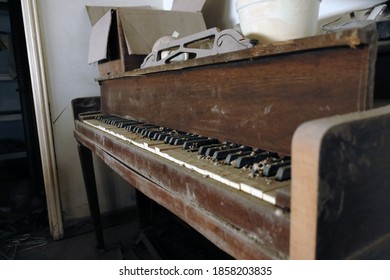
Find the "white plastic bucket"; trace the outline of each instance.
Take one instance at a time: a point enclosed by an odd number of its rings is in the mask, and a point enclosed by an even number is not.
[[[236,9],[239,17],[242,33],[249,38],[259,40],[260,44],[306,37],[315,35],[317,31],[319,9],[321,0],[236,0]]]

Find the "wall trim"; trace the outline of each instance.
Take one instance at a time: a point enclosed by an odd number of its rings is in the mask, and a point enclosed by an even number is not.
[[[49,105],[47,86],[42,48],[39,20],[37,9],[37,0],[21,0],[27,47],[28,56],[33,93],[33,97],[36,117],[40,151],[42,162],[42,166],[45,188],[48,212],[50,231],[54,240],[62,239],[64,235],[62,215],[60,199],[56,160],[55,155],[52,127]]]

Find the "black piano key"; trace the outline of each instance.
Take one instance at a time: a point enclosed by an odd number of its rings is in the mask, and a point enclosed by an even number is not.
[[[161,127],[158,129],[150,129],[147,134],[146,137],[147,137],[152,140],[156,140],[155,138],[157,134],[162,133],[164,130],[165,129]]]
[[[153,140],[163,141],[167,140],[166,144],[167,143],[168,144],[170,140],[171,139],[166,137],[171,137],[181,135],[189,135],[188,133],[181,131],[173,130],[175,129],[161,127],[159,132],[155,133],[152,139]]]
[[[106,123],[107,123],[107,124],[111,122],[111,120],[117,119],[117,117],[111,116],[102,116],[100,119],[101,122]]]
[[[236,148],[240,147],[240,145],[235,143],[227,144],[225,143],[224,145],[217,147],[207,149],[206,153],[205,155],[209,157],[213,157],[214,153],[218,151],[229,149]]]
[[[150,139],[153,139],[156,134],[162,130],[149,130],[146,136],[147,137]]]
[[[117,126],[117,124],[118,124],[124,121],[126,119],[120,118],[112,118],[114,119],[110,119],[109,124]]]
[[[229,165],[235,160],[239,158],[240,156],[244,156],[249,155],[253,152],[251,151],[239,151],[241,152],[232,153],[227,156],[225,160],[225,163]]]
[[[257,162],[259,162],[268,158],[277,156],[277,154],[268,152],[259,152],[261,153],[257,153],[245,156],[242,156],[237,159],[235,163],[235,167],[238,168],[242,168],[246,166],[251,165]]]
[[[243,146],[237,148],[233,148],[221,150],[214,152],[213,156],[213,159],[218,160],[222,160],[226,159],[226,157],[230,154],[239,152],[252,151],[252,148]]]
[[[205,153],[206,156],[211,157],[213,156],[215,152],[228,147],[226,146],[228,145],[223,144],[225,145],[215,145],[211,147],[208,148]]]
[[[164,138],[164,142],[167,144],[169,144],[172,138],[173,137],[175,137],[170,133]]]
[[[165,142],[165,143],[169,144],[174,145],[175,141],[178,139],[188,136],[190,136],[190,134],[185,133],[182,133],[178,134],[171,134],[171,135],[166,137]]]
[[[220,147],[224,145],[225,145],[227,144],[220,143],[219,144],[215,144],[205,145],[200,147],[198,153],[198,155],[206,155],[206,153],[209,148]]]
[[[101,122],[106,123],[107,117],[102,117],[98,120]]]
[[[168,128],[162,127],[157,127],[159,128],[150,129],[146,135],[146,137],[147,137],[152,140],[157,140],[158,135],[162,133],[167,133],[172,131],[173,130]]]
[[[174,145],[183,145],[186,141],[195,140],[203,140],[207,139],[207,137],[199,136],[190,136],[181,138],[175,140]]]
[[[100,114],[101,115],[97,115],[96,114],[95,119],[99,120],[104,118],[106,115]]]
[[[135,124],[126,125],[124,128],[129,131],[134,132],[133,130],[140,125],[142,125],[142,123],[133,123]]]
[[[276,174],[275,180],[279,181],[283,181],[290,180],[291,178],[291,165],[287,166],[284,166],[279,168]]]
[[[122,118],[112,116],[104,119],[105,123],[109,124],[114,125],[115,121],[120,121],[124,119]]]
[[[141,136],[146,137],[150,138],[149,137],[149,135],[152,130],[153,132],[153,129],[159,129],[157,128],[148,128],[150,129],[145,129],[141,132]]]
[[[212,147],[207,149],[205,155],[209,157],[212,157],[214,153],[215,152],[221,149],[219,148],[224,146],[218,146],[220,147],[216,146],[218,147]]]
[[[144,123],[140,123],[138,124],[130,125],[127,129],[133,132],[134,133],[138,133],[139,130],[144,128],[148,126],[149,125]]]
[[[144,125],[140,125],[136,128],[134,130],[135,133],[143,135],[142,134],[145,129],[146,129],[158,127],[158,126],[147,124],[142,124]]]
[[[125,120],[121,121],[123,122],[116,122],[116,124],[115,125],[120,128],[124,128],[130,125],[139,124],[141,123],[137,121]]]
[[[276,175],[279,168],[285,166],[291,165],[291,161],[290,160],[286,160],[284,161],[276,162],[265,165],[263,170],[263,174],[265,177],[269,177],[274,176]]]
[[[132,132],[137,133],[137,131],[139,128],[144,126],[146,124],[140,124],[132,126],[131,130]]]
[[[177,130],[172,130],[168,132],[162,134],[159,140],[163,141],[167,144],[169,144],[170,141],[172,137],[178,136],[180,134],[180,135],[185,134],[187,133],[180,132],[180,133],[176,131]]]
[[[147,136],[145,135],[148,131],[148,130],[156,128],[159,128],[159,126],[153,125],[144,125],[143,127],[139,127],[136,131],[136,133],[141,134],[141,136]]]
[[[154,137],[153,136],[153,140],[164,141],[167,136],[171,135],[171,132],[165,132],[167,131],[163,132],[165,131],[157,133],[156,133]]]
[[[120,128],[122,128],[127,125],[134,124],[135,124],[135,121],[131,121],[125,120],[121,122],[117,122],[115,125]]]
[[[186,150],[193,149],[191,150],[198,149],[202,146],[210,145],[214,144],[218,144],[220,142],[216,139],[208,138],[204,139],[201,139],[189,140],[183,143],[183,149]]]

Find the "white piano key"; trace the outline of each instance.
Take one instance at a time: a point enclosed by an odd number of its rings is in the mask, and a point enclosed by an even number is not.
[[[263,192],[257,188],[251,187],[251,195],[254,197],[261,199],[263,199]]]
[[[273,196],[269,194],[265,193],[264,192],[262,198],[265,202],[266,201],[274,205],[276,205],[276,197]]]
[[[253,187],[250,186],[246,184],[242,183],[240,183],[240,190],[246,193],[251,195],[252,189]]]

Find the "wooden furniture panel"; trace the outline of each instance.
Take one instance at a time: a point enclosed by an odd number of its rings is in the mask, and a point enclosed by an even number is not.
[[[380,108],[365,112],[333,117],[306,123],[297,129],[293,140],[292,205],[290,253],[292,259],[326,259],[369,258],[378,248],[378,243],[384,248],[390,248],[390,199],[390,106]]]
[[[102,111],[164,126],[217,138],[223,141],[229,141],[290,155],[291,138],[296,128],[302,123],[308,120],[338,114],[365,110],[371,108],[372,92],[368,85],[373,77],[367,65],[373,62],[369,46],[354,49],[346,48],[325,49],[309,52],[264,58],[253,61],[244,61],[215,66],[207,66],[156,74],[101,81]],[[246,113],[241,112],[245,108]]]

